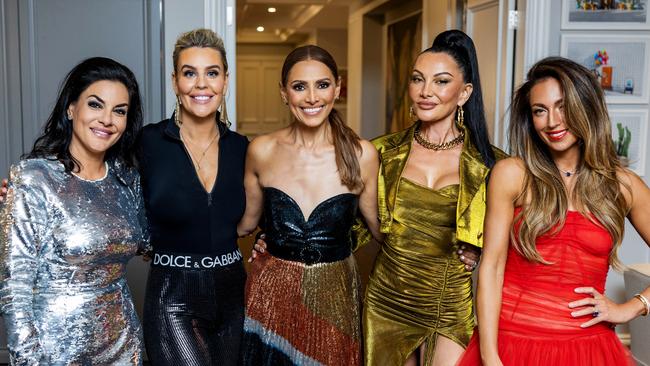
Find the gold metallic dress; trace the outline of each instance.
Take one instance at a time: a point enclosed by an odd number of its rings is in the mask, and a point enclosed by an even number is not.
[[[427,363],[433,358],[436,336],[444,336],[464,347],[468,344],[474,325],[471,272],[466,271],[455,253],[458,248],[456,237],[456,216],[459,185],[450,185],[435,191],[401,177],[395,203],[394,220],[377,259],[368,284],[364,309],[365,365],[403,365],[409,355],[424,343],[427,347]]]

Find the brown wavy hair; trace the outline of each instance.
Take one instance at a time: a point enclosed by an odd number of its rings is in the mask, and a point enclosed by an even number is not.
[[[582,215],[591,219],[590,212],[596,220],[591,220],[608,231],[614,243],[610,256],[610,263],[616,268],[622,268],[616,252],[622,241],[625,220],[629,207],[621,191],[621,183],[616,174],[621,168],[611,135],[611,125],[601,86],[591,71],[573,61],[559,57],[550,57],[537,62],[529,71],[525,83],[519,87],[514,96],[512,104],[509,136],[512,155],[521,159],[525,165],[524,189],[519,198],[526,197],[526,203],[515,221],[520,221],[521,225],[517,236],[511,231],[512,241],[517,251],[530,261],[548,264],[536,249],[535,240],[545,233],[558,231],[564,224],[570,199]],[[578,138],[581,155],[573,191],[568,192],[547,147],[537,134],[533,124],[532,111],[529,98],[532,87],[549,78],[557,79],[563,93],[564,124]]]
[[[337,169],[341,178],[341,182],[351,190],[360,189],[363,185],[357,153],[361,151],[360,138],[350,127],[346,125],[338,111],[333,107],[328,116],[328,120],[330,124],[332,132],[336,158]],[[286,89],[289,73],[295,64],[302,61],[314,60],[323,63],[332,73],[337,84],[339,79],[338,69],[335,61],[331,54],[324,49],[314,45],[306,45],[295,49],[286,57],[282,69],[282,87]]]

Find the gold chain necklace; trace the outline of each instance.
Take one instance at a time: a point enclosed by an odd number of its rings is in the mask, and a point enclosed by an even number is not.
[[[191,150],[191,148],[188,148],[187,150],[194,165],[197,170],[197,172],[200,172],[201,168],[201,163],[207,153],[207,152],[218,136],[219,135],[219,131],[217,129],[217,132],[211,140],[207,146],[202,152],[200,159],[198,159],[198,163],[194,155]],[[179,130],[179,135],[182,142],[186,145],[185,139],[180,129]]]
[[[462,130],[457,137],[453,139],[439,144],[435,144],[427,140],[421,135],[420,126],[417,126],[415,130],[414,138],[420,145],[427,149],[436,151],[443,150],[448,150],[453,148],[461,144],[464,140],[464,133]]]

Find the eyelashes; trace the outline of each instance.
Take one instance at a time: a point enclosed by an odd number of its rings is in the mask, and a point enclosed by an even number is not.
[[[292,89],[296,91],[302,91],[306,90],[307,86],[306,87],[305,83],[299,82],[301,83],[296,83],[292,85]],[[321,89],[325,89],[329,88],[332,84],[329,82],[320,82],[316,83],[316,88]]]
[[[91,100],[87,102],[88,107],[94,110],[100,110],[104,108],[104,105],[99,102],[95,100]],[[121,107],[113,110],[113,112],[121,116],[126,116],[128,112],[126,108]]]
[[[414,83],[418,83],[425,82],[424,78],[418,75],[413,75],[411,78],[411,82]],[[443,78],[445,79],[436,79],[435,78],[434,83],[440,85],[445,85],[450,83],[452,81],[449,79]]]
[[[184,70],[182,74],[184,77],[189,78],[195,77],[197,73],[195,71],[191,70]],[[215,78],[219,76],[220,74],[220,72],[216,70],[208,70],[206,73],[207,76],[211,78]]]

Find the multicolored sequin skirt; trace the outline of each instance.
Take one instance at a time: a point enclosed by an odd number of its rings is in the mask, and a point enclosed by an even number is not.
[[[360,281],[355,260],[353,254],[341,261],[309,265],[299,262],[285,260],[269,255],[263,255],[254,262],[246,286],[246,313],[242,346],[242,365],[361,365],[360,311]]]

